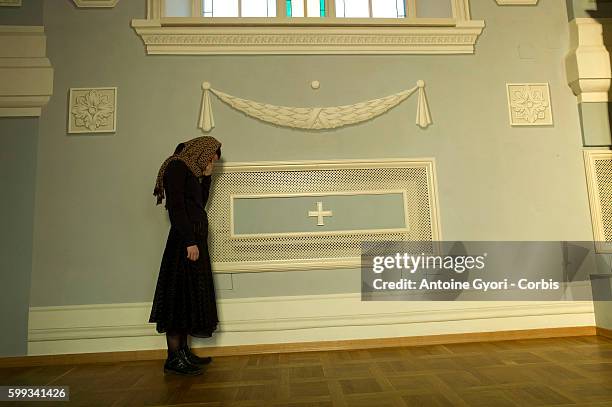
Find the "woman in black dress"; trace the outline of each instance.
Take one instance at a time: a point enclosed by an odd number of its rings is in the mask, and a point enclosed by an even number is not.
[[[168,350],[168,357],[164,365],[164,372],[188,375],[202,374],[201,366],[211,362],[211,358],[201,358],[192,353],[188,345],[188,335],[195,337],[210,337],[217,327],[218,321],[215,293],[207,240],[208,236],[208,220],[205,208],[209,193],[214,162],[221,157],[221,143],[211,136],[203,136],[181,143],[177,146],[174,154],[164,161],[159,171],[154,192],[159,205],[165,198],[171,224],[159,272],[150,318],[149,322],[155,322],[157,331],[166,334]]]

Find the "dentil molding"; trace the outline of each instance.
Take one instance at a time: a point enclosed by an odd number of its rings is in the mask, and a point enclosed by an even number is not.
[[[393,54],[457,54],[474,53],[474,46],[484,27],[484,21],[470,21],[447,27],[405,26],[339,26],[327,25],[299,27],[264,24],[256,26],[235,26],[230,23],[186,26],[173,26],[164,24],[162,20],[132,20],[132,26],[143,41],[148,54]]]
[[[46,56],[46,37],[43,26],[0,26],[0,78],[0,117],[23,116],[40,116],[42,107],[47,104],[53,92],[53,69],[49,60]]]

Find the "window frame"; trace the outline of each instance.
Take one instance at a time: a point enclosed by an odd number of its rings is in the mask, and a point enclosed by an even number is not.
[[[192,0],[192,18],[200,18],[198,17],[207,18],[224,18],[222,17],[207,17],[203,16],[203,0]],[[238,0],[238,10],[239,16],[234,18],[245,18],[242,15],[242,0]],[[256,18],[263,18],[267,19],[272,18],[277,18],[275,17],[253,17]],[[279,1],[275,0],[277,10],[278,12],[278,7]],[[165,8],[165,5],[162,5],[162,11],[161,9],[162,15]]]
[[[202,1],[192,0],[192,14],[198,17],[164,17],[165,0],[147,0],[147,18],[132,20],[132,26],[143,41],[148,54],[190,54],[205,55],[228,54],[459,54],[474,53],[474,46],[484,27],[484,21],[471,19],[468,0],[451,0],[453,18],[416,18],[416,0],[406,0],[406,18],[291,17],[286,17],[285,0],[277,0],[277,17],[202,17]],[[329,15],[335,15],[335,0],[326,0],[326,10]]]

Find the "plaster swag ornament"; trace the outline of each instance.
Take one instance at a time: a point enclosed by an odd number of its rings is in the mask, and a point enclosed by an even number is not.
[[[263,121],[285,127],[313,130],[326,130],[363,122],[381,115],[399,104],[418,90],[418,98],[416,124],[422,128],[428,127],[432,122],[425,92],[425,81],[419,80],[414,88],[406,90],[381,98],[348,105],[325,107],[294,107],[280,106],[248,100],[227,94],[211,87],[209,81],[202,84],[203,92],[202,105],[198,127],[204,132],[210,132],[215,126],[210,97],[211,92],[223,102],[247,115]]]
[[[512,126],[532,126],[553,125],[549,86],[547,83],[534,83],[532,84],[507,84],[507,92],[509,108],[510,122]]]
[[[116,88],[89,88],[85,89],[77,88],[70,88],[70,110],[69,133],[85,133],[112,132],[116,131]]]

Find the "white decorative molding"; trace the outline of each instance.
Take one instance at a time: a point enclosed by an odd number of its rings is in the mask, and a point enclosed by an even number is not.
[[[70,88],[68,116],[68,133],[107,133],[116,131],[117,111],[117,87],[104,87],[100,88]]]
[[[20,7],[22,4],[22,0],[0,0],[0,7],[8,6],[9,7]]]
[[[198,127],[204,132],[210,132],[215,126],[210,97],[211,93],[215,95],[222,101],[231,107],[247,115],[262,121],[285,127],[312,130],[327,130],[364,122],[381,115],[400,104],[418,90],[416,125],[422,128],[428,127],[432,122],[425,91],[425,82],[419,79],[415,87],[384,97],[347,105],[320,107],[295,107],[274,105],[246,99],[230,95],[213,88],[209,82],[203,82],[202,86],[203,92],[200,116]]]
[[[255,19],[237,19],[227,18],[211,20],[202,18],[162,18],[155,20],[132,20],[132,26],[143,41],[148,54],[355,54],[474,54],[474,46],[484,27],[484,21],[456,21],[448,18],[445,22],[436,21],[407,22],[384,19],[362,19],[358,22],[340,18],[310,19],[300,19],[299,23],[281,22],[277,19],[267,22]],[[183,19],[183,25],[176,25]]]
[[[568,84],[577,97],[579,103],[588,102],[606,102],[610,100],[610,90],[612,82],[612,74],[610,56],[607,46],[612,43],[612,18],[576,18],[570,22],[570,49],[565,61]]]
[[[317,219],[317,226],[325,226],[324,219],[324,217],[329,217],[333,216],[333,211],[329,210],[323,210],[323,201],[319,201],[315,204],[317,204],[317,210],[315,211],[308,211],[308,216],[311,217],[316,217]]]
[[[407,18],[336,18],[334,11],[334,2],[329,2],[329,15],[324,18],[286,18],[284,12],[284,2],[277,0],[279,17],[261,18],[206,18],[201,16],[201,0],[192,0],[190,16],[178,17],[165,17],[165,0],[147,0],[147,19],[132,19],[132,26],[143,41],[148,54],[453,54],[474,53],[474,46],[484,27],[484,21],[471,19],[468,0],[451,0],[453,14],[452,18],[416,18],[415,0],[406,3]]]
[[[361,294],[346,294],[270,297],[218,300],[220,320],[219,329],[211,340],[194,340],[194,346],[221,346],[396,337],[563,327],[595,326],[593,303],[589,301],[577,302],[562,301],[554,302],[485,302],[387,301],[375,302],[361,301]],[[29,317],[28,355],[103,352],[156,349],[165,349],[165,337],[156,333],[154,324],[147,323],[151,307],[151,303],[131,303],[44,307],[31,307]]]
[[[513,5],[526,6],[524,5],[530,6],[537,5],[538,1],[539,0],[496,0],[497,4],[503,6]]]
[[[49,60],[46,56],[46,35],[42,26],[12,26],[0,25],[0,117],[23,116],[40,116],[42,108],[47,104],[53,92],[53,69]]]
[[[593,239],[595,243],[596,252],[601,253],[612,253],[612,151],[608,150],[584,150],[583,154],[592,225],[593,235]]]
[[[410,232],[409,225],[409,220],[408,197],[405,190],[401,189],[397,190],[363,190],[315,192],[287,193],[230,194],[230,230],[231,238],[236,239],[242,239],[247,238],[251,239],[264,238],[288,238],[312,236],[330,237],[360,234],[404,234]],[[235,218],[235,201],[242,199],[292,198],[305,197],[314,197],[319,198],[345,196],[390,195],[394,194],[402,197],[402,211],[401,215],[403,219],[402,226],[397,228],[357,229],[331,229],[323,231],[281,232],[283,233],[260,233],[254,234],[236,233],[235,228],[236,223]],[[317,218],[317,226],[325,226],[324,217],[330,217],[334,215],[332,211],[323,210],[323,201],[314,203],[318,206],[316,211],[307,211],[307,216]],[[295,214],[298,216],[303,214]]]
[[[207,209],[210,225],[210,248],[213,272],[219,273],[348,268],[359,267],[360,261],[361,241],[409,241],[428,242],[441,240],[435,164],[433,158],[404,160],[355,160],[231,163],[219,165],[213,175],[213,187],[215,192],[211,197]],[[336,193],[377,193],[391,190],[404,192],[404,220],[410,219],[410,228],[394,230],[365,230],[298,233],[239,235],[233,234],[233,213],[232,196],[242,195],[291,194],[306,195]]]
[[[533,83],[527,84],[512,83],[507,85],[507,92],[509,115],[510,124],[514,126],[539,126],[552,125],[553,123],[550,92],[548,83]]]
[[[119,0],[73,0],[75,5],[80,8],[110,8],[115,7]]]

